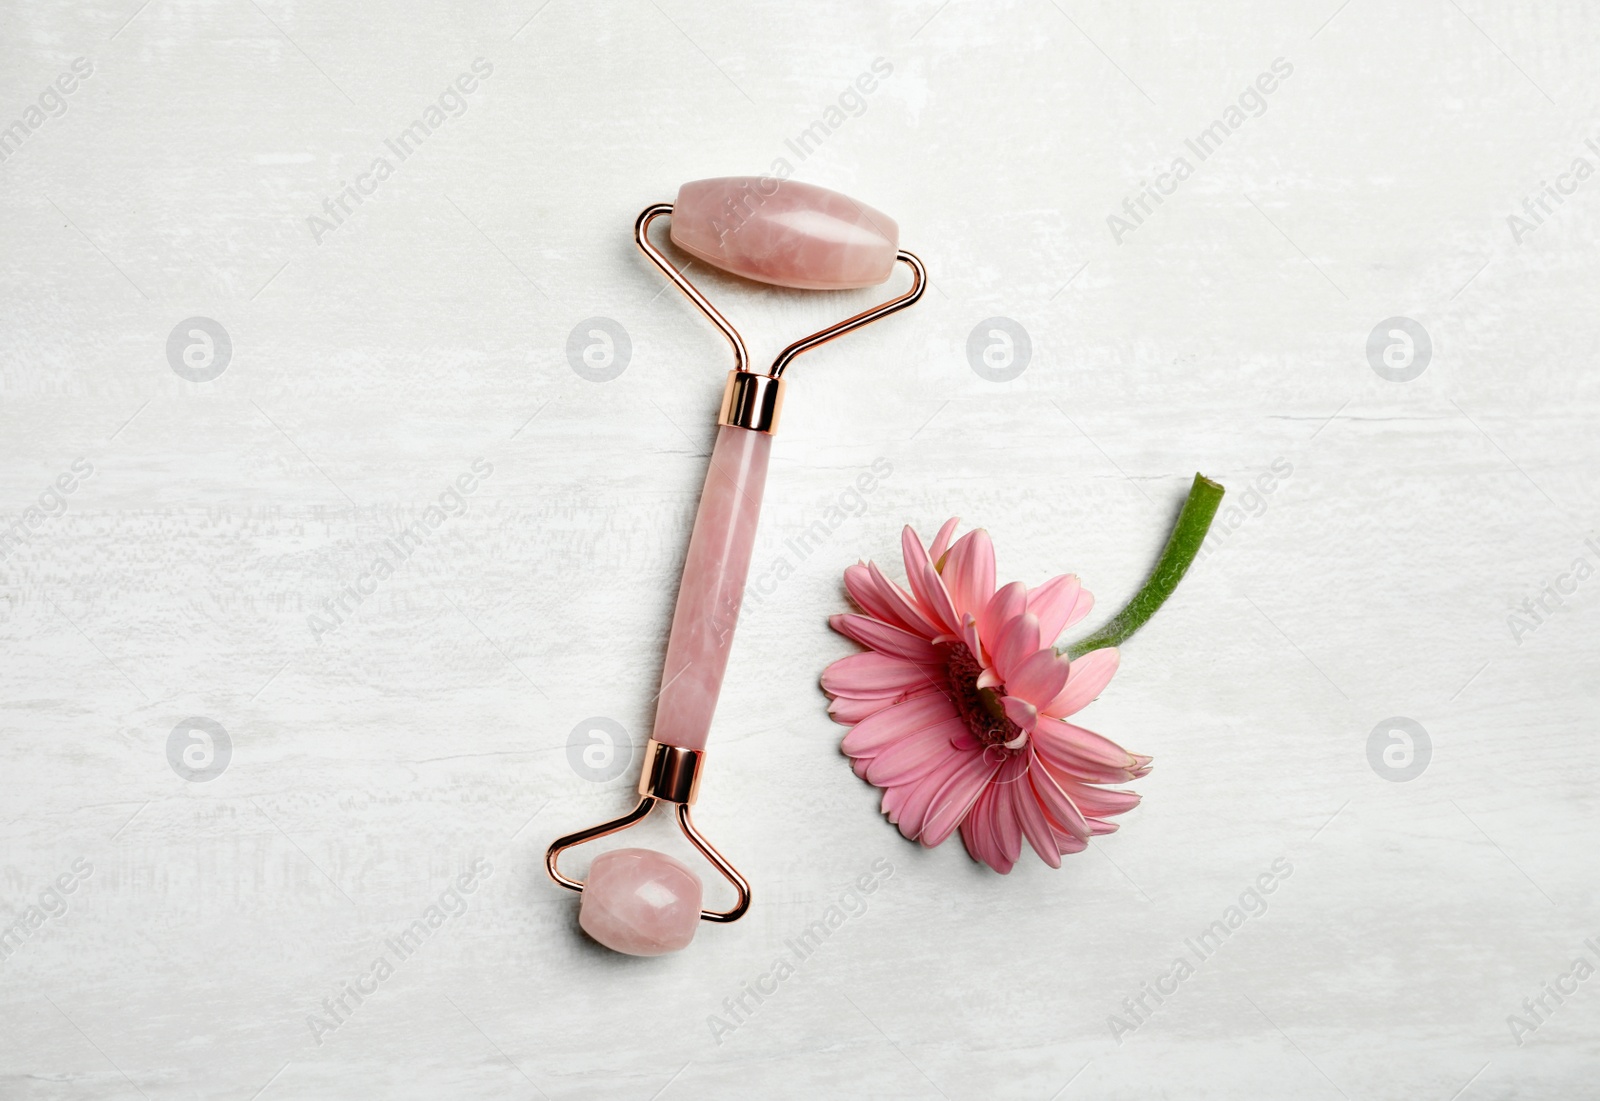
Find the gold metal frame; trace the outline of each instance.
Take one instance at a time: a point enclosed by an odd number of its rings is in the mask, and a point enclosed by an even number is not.
[[[776,430],[781,414],[785,381],[771,376],[739,371],[729,371],[718,419],[718,424],[741,427],[770,434]]]
[[[700,766],[705,752],[666,744],[650,739],[646,746],[644,763],[637,789],[640,795],[676,803],[693,804],[697,799],[701,778]]]
[[[733,886],[737,894],[736,904],[727,911],[701,910],[700,920],[722,923],[738,920],[749,908],[752,899],[749,883],[699,832],[691,821],[690,806],[698,795],[704,752],[666,745],[651,739],[646,745],[645,762],[638,787],[641,799],[631,811],[615,819],[557,838],[547,849],[545,861],[547,872],[557,885],[582,893],[585,884],[562,873],[558,865],[560,854],[565,850],[626,829],[644,819],[658,802],[674,803],[679,827],[689,841]]]
[[[635,239],[639,248],[691,301],[729,341],[734,354],[734,369],[725,392],[719,422],[771,433],[775,429],[782,400],[781,380],[784,370],[799,355],[907,307],[920,300],[927,286],[926,270],[919,258],[902,249],[895,258],[912,272],[912,285],[905,293],[791,343],[779,353],[764,377],[749,371],[749,353],[741,335],[701,291],[652,244],[647,233],[655,219],[672,212],[673,204],[661,203],[645,208],[636,220]],[[773,380],[770,384],[754,381],[763,377]]]

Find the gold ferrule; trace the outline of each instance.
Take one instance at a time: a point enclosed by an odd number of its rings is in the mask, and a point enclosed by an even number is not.
[[[779,421],[783,400],[783,381],[779,378],[743,371],[730,371],[717,423],[768,433],[775,432]]]
[[[641,795],[681,804],[695,803],[699,790],[704,752],[660,743],[651,738],[645,747],[644,766],[637,790]]]

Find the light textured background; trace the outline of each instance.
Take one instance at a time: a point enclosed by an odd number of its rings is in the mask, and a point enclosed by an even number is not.
[[[19,920],[76,860],[93,869],[0,968],[0,1093],[8,1099],[426,1097],[1574,1098],[1596,1096],[1600,977],[1590,979],[1517,1044],[1508,1018],[1597,947],[1597,578],[1588,578],[1520,641],[1507,618],[1595,550],[1600,178],[1518,243],[1506,218],[1597,138],[1592,4],[1438,2],[785,4],[508,2],[11,2],[0,17],[0,125],[10,125],[79,56],[94,72],[0,167],[0,498],[7,528],[81,457],[94,471],[1,567],[0,924]],[[771,597],[747,605],[721,705],[699,821],[756,884],[755,909],[674,957],[640,963],[587,944],[540,862],[549,838],[623,809],[634,774],[596,783],[569,763],[568,734],[589,716],[611,717],[642,745],[727,349],[631,246],[632,217],[692,177],[770,170],[776,158],[893,214],[935,281],[921,306],[797,363],[755,559],[762,571],[878,457],[894,470]],[[851,646],[824,629],[857,556],[896,566],[897,529],[958,516],[993,533],[1004,579],[1078,571],[1109,613],[1138,585],[1196,469],[1243,491],[1280,460],[1294,472],[1250,505],[1143,636],[1085,722],[1158,762],[1123,830],[1054,872],[1028,857],[1009,878],[900,840],[840,755],[816,677]],[[314,638],[307,620],[479,457],[494,469],[459,515],[334,633]],[[1294,75],[1136,231],[1115,241],[1106,218],[1281,56]],[[480,56],[494,71],[447,124],[320,244],[306,222]],[[307,1020],[478,859],[494,869],[457,915],[319,1044]],[[1120,1045],[1107,1022],[1280,857],[1294,870],[1255,916]],[[880,858],[893,876],[723,1043],[708,1022]],[[759,357],[871,296],[809,296],[706,278]],[[1400,314],[1427,328],[1435,354],[1414,382],[1380,379],[1364,351],[1374,325]],[[1027,329],[1033,358],[1015,382],[985,382],[967,363],[968,333],[994,315]],[[223,375],[194,384],[168,366],[167,336],[186,317],[215,318],[234,343]],[[623,375],[595,384],[568,367],[568,333],[588,317],[614,318],[633,343]],[[233,753],[220,778],[190,783],[168,765],[168,735],[189,715],[220,723]],[[1422,724],[1433,754],[1420,778],[1389,783],[1368,762],[1369,733],[1391,715]],[[803,164],[786,146],[880,56],[894,72]]]

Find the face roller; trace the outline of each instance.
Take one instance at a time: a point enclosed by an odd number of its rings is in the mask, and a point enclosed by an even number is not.
[[[683,184],[674,204],[655,204],[641,212],[634,227],[636,244],[725,336],[735,355],[718,415],[719,426],[680,581],[651,738],[646,745],[637,806],[619,818],[556,839],[546,852],[546,869],[555,883],[582,894],[579,923],[591,937],[618,952],[656,956],[688,945],[700,921],[732,922],[750,906],[749,882],[696,831],[689,814],[701,780],[705,744],[727,663],[751,557],[773,434],[781,412],[785,368],[800,354],[915,303],[925,291],[926,272],[918,257],[898,249],[898,227],[892,219],[839,193],[812,185],[761,177],[730,177]],[[911,269],[912,285],[905,293],[784,347],[765,375],[752,372],[743,338],[694,285],[649,241],[648,230],[655,220],[670,213],[672,243],[700,261],[751,280],[800,289],[852,289],[882,284],[899,261]],[[703,910],[701,881],[684,863],[653,850],[634,848],[609,851],[593,860],[585,882],[560,872],[559,855],[570,847],[626,829],[646,817],[658,800],[674,804],[680,830],[737,891],[737,903],[727,911]]]

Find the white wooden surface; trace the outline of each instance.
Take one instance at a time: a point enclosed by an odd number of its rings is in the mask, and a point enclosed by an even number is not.
[[[1598,166],[1591,4],[1096,3],[488,3],[9,2],[0,18],[0,126],[20,118],[80,56],[93,68],[1,163],[0,496],[8,529],[80,458],[93,469],[1,564],[0,921],[29,931],[0,966],[0,1094],[7,1098],[1306,1097],[1471,1099],[1594,1096],[1600,977],[1581,983],[1529,1033],[1507,1020],[1597,952],[1597,580],[1560,580],[1595,551],[1600,178],[1589,179],[1519,242],[1506,218],[1581,156]],[[756,884],[756,908],[674,958],[634,962],[589,945],[540,864],[549,838],[623,809],[634,774],[596,783],[569,764],[568,734],[587,717],[610,717],[641,745],[727,355],[718,338],[633,250],[632,217],[691,177],[771,170],[776,159],[894,214],[935,280],[920,307],[796,364],[756,559],[763,571],[879,458],[893,469],[771,595],[747,605],[722,702],[699,820]],[[1145,634],[1085,721],[1158,762],[1123,830],[1054,872],[1033,861],[1006,877],[900,840],[840,755],[816,677],[850,646],[824,628],[857,556],[894,565],[900,524],[929,531],[950,514],[991,530],[1006,579],[1078,571],[1109,613],[1140,581],[1196,469],[1243,491],[1276,463],[1293,471],[1248,507]],[[306,222],[481,57],[493,74],[338,227],[316,235]],[[1282,57],[1293,71],[1138,228],[1117,240],[1106,221]],[[761,355],[865,299],[760,290],[698,272]],[[480,458],[493,472],[336,630],[316,637],[307,622]],[[1110,1021],[1266,872],[1276,891],[1129,1036]],[[729,1035],[711,1024],[865,873],[878,889]],[[1385,382],[1367,361],[1368,332],[1394,315],[1416,319],[1435,347],[1420,378]],[[968,333],[994,315],[1026,328],[1033,358],[1014,382],[986,382],[967,363]],[[632,340],[626,371],[599,384],[568,367],[568,333],[590,316],[615,319]],[[234,350],[219,378],[191,383],[168,364],[168,334],[191,316],[219,322]],[[1369,733],[1395,715],[1427,730],[1433,757],[1417,779],[1390,783],[1368,763]],[[224,728],[232,754],[215,780],[186,781],[168,760],[169,735],[191,715]],[[893,69],[802,163],[789,146],[880,57]],[[386,945],[444,895],[451,914],[409,959]],[[372,976],[380,955],[399,962],[336,1026],[323,1001]],[[1574,586],[1530,632],[1508,616],[1548,585]]]

